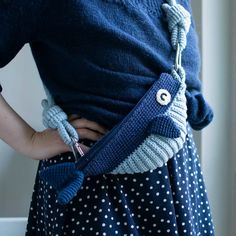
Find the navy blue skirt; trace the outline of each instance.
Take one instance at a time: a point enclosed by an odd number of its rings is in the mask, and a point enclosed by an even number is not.
[[[203,176],[201,169],[200,161],[193,137],[191,127],[187,124],[188,134],[183,148],[171,159],[162,167],[144,173],[128,174],[116,174],[118,175],[106,174],[86,177],[81,189],[77,194],[68,204],[63,206],[59,204],[56,199],[56,192],[48,183],[41,180],[38,175],[39,170],[55,163],[61,163],[67,161],[74,161],[72,152],[63,153],[45,161],[39,161],[32,198],[29,211],[26,232],[25,236],[48,235],[69,235],[84,236],[105,235],[110,236],[117,235],[121,236],[172,235],[191,235],[195,236],[200,235],[214,235],[214,227]]]

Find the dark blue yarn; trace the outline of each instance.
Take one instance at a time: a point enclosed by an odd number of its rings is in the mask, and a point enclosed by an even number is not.
[[[61,164],[52,166],[51,167],[44,170],[40,171],[40,178],[50,183],[54,188],[59,190],[66,186],[69,181],[70,183],[71,179],[76,171],[76,168],[75,163],[67,163],[69,162]]]
[[[56,189],[58,193],[58,200],[60,204],[68,203],[80,188],[83,183],[84,176],[95,175],[107,173],[113,170],[131,154],[149,134],[153,133],[162,134],[167,137],[179,137],[178,128],[172,120],[170,116],[165,116],[163,115],[171,106],[180,87],[180,83],[177,79],[166,73],[162,73],[160,77],[152,86],[131,112],[115,127],[100,140],[93,145],[89,152],[88,152],[75,163],[67,162],[58,164],[51,166],[40,172],[40,178],[46,181]],[[159,104],[156,100],[156,94],[159,89],[165,89],[171,94],[171,99],[170,103],[164,106]]]
[[[170,116],[165,115],[161,115],[161,116],[156,117],[149,123],[149,127],[146,129],[148,130],[147,133],[150,134],[158,134],[162,136],[172,138],[176,138],[180,137],[181,134],[179,129],[178,128],[175,123]]]
[[[170,43],[170,36],[161,6],[164,0],[148,0],[144,1],[134,0],[93,0],[67,1],[61,0],[55,1],[31,0],[0,1],[0,67],[4,66],[12,60],[25,43],[29,43],[42,80],[46,84],[58,105],[68,114],[79,113],[85,118],[96,121],[110,129],[127,115],[159,76],[163,72],[168,72],[173,64],[175,54]],[[213,120],[213,111],[201,93],[201,81],[199,80],[200,56],[198,45],[198,37],[196,32],[194,18],[187,37],[188,44],[182,55],[182,64],[186,71],[188,120],[193,129],[199,130],[208,125]],[[180,0],[178,2],[191,12],[190,1]],[[30,89],[27,85],[25,89]]]
[[[59,193],[57,199],[58,199],[58,203],[62,205],[65,204],[69,203],[69,202],[77,193],[80,189],[83,183],[84,177],[84,175],[82,171],[76,171],[74,174],[72,180],[71,178],[71,182],[69,182],[67,186],[64,187]]]
[[[47,182],[56,189],[58,194],[57,199],[59,204],[67,204],[76,194],[80,189],[83,183],[84,179],[84,173],[81,171],[76,169],[76,167],[75,163],[68,162],[60,164],[56,165],[55,165],[45,169],[46,170],[41,170],[39,174],[41,179]]]

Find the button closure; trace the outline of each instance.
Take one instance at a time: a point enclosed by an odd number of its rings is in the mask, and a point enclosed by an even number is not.
[[[157,102],[161,105],[168,105],[170,103],[171,99],[171,95],[168,90],[164,89],[159,89],[156,94],[156,98]]]

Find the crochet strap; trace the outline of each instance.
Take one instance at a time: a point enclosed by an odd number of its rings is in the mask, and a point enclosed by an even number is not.
[[[179,43],[180,49],[181,52],[187,45],[187,40],[186,36],[189,31],[191,23],[191,16],[189,12],[181,5],[176,3],[176,0],[167,0],[168,3],[166,3],[162,4],[162,7],[166,14],[168,22],[168,26],[169,30],[171,33],[171,42],[174,49],[177,50],[177,46]]]
[[[79,136],[78,134],[74,128],[67,120],[68,119],[67,115],[60,107],[56,105],[53,99],[45,85],[44,84],[44,88],[47,96],[47,99],[43,99],[41,103],[44,109],[43,110],[43,123],[45,127],[49,127],[54,129],[58,129],[58,131],[65,144],[69,145],[73,145],[75,141],[79,140]]]
[[[181,58],[182,52],[185,48],[187,44],[187,35],[189,31],[191,23],[191,16],[189,12],[181,5],[176,3],[176,0],[167,0],[168,3],[166,3],[162,4],[162,7],[166,14],[167,19],[168,23],[168,28],[171,34],[171,43],[174,50],[176,50],[176,52],[175,69],[178,70],[181,66]]]
[[[78,157],[84,155],[84,154],[80,146],[78,145],[79,135],[75,128],[68,122],[68,117],[66,113],[57,105],[55,104],[54,100],[51,95],[44,83],[43,85],[47,98],[42,100],[41,104],[43,108],[42,120],[45,127],[50,128],[57,129],[64,143],[70,146],[74,155],[76,162],[78,159]]]

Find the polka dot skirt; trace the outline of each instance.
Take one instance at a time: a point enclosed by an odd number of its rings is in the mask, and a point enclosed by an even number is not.
[[[62,206],[57,203],[55,190],[49,184],[39,179],[38,174],[39,169],[56,163],[60,163],[66,161],[74,161],[72,153],[70,152],[63,153],[46,161],[40,161],[39,164],[30,206],[26,231],[26,236],[47,235],[55,235],[53,236],[66,235],[86,236],[103,235],[111,236],[115,235],[124,236],[169,235],[191,235],[195,236],[200,235],[214,235],[214,227],[206,190],[196,147],[193,138],[191,129],[188,123],[188,133],[184,147],[171,159],[162,167],[149,172],[133,174],[116,174],[118,175],[106,174],[86,177],[81,189],[73,199],[66,205]]]

